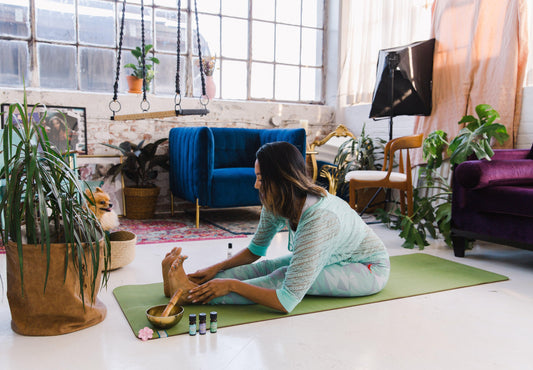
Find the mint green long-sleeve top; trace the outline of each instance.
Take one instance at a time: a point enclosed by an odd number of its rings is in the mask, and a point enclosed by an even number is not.
[[[286,272],[285,279],[281,288],[276,290],[277,296],[280,302],[289,313],[303,298],[325,266],[333,264],[363,263],[368,264],[383,258],[389,258],[384,243],[361,243],[372,230],[361,218],[345,201],[336,196],[329,194],[321,198],[302,213],[296,230],[294,232],[289,226],[289,242],[288,249],[294,253]],[[248,248],[254,255],[265,256],[268,248],[275,234],[288,224],[288,219],[273,214],[263,207],[257,230]]]

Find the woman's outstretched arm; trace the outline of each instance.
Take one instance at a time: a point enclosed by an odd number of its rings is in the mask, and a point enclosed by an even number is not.
[[[254,254],[247,248],[241,251],[230,258],[222,261],[216,264],[197,271],[188,275],[188,278],[195,283],[202,284],[212,279],[220,271],[229,269],[235,267],[252,263],[258,260],[261,257]]]

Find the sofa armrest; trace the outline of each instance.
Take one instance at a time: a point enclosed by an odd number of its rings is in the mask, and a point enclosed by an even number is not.
[[[178,127],[170,130],[169,139],[170,172],[169,170],[170,189],[174,195],[189,201],[194,202],[199,198],[201,206],[210,203],[210,191],[212,178],[214,159],[214,141],[212,131],[207,127]]]
[[[480,160],[466,161],[458,165],[454,170],[454,179],[458,184],[468,189],[477,189],[491,186],[506,185],[510,185],[533,184],[533,160],[527,159],[503,160],[494,159],[490,161],[484,160]]]

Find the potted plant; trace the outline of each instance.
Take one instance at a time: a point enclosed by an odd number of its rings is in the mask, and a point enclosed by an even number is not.
[[[157,178],[158,174],[157,166],[168,171],[169,167],[169,157],[168,153],[162,154],[156,154],[160,145],[169,139],[164,138],[152,143],[144,145],[144,139],[138,144],[134,144],[128,141],[122,143],[117,146],[111,144],[103,143],[106,146],[120,151],[125,158],[121,163],[113,166],[108,170],[107,176],[111,176],[113,180],[120,173],[135,184],[134,186],[127,186],[124,188],[125,204],[125,217],[133,219],[147,219],[153,217],[157,200],[160,190],[153,181]]]
[[[505,126],[494,121],[500,118],[499,113],[488,104],[481,104],[475,107],[477,118],[471,115],[464,116],[457,124],[467,124],[450,143],[447,139],[447,134],[440,130],[432,132],[423,142],[423,154],[426,165],[421,167],[419,173],[419,185],[414,191],[414,212],[412,218],[396,212],[397,217],[395,221],[383,210],[378,217],[393,228],[402,230],[400,236],[405,240],[403,244],[404,248],[413,248],[417,246],[421,249],[428,245],[427,238],[428,234],[435,238],[440,233],[447,245],[451,246],[451,205],[452,189],[447,178],[441,175],[438,169],[448,160],[452,169],[457,165],[465,161],[474,154],[478,160],[483,158],[490,160],[494,153],[490,145],[494,139],[501,144],[509,137]],[[448,154],[450,159],[444,159],[444,154]]]
[[[25,90],[23,104],[10,104],[2,134],[2,162],[0,166],[0,177],[5,181],[0,208],[4,220],[1,235],[6,251],[7,293],[12,319],[12,327],[15,332],[26,335],[55,335],[75,331],[97,324],[105,318],[106,308],[96,297],[101,284],[107,283],[110,245],[97,219],[87,206],[82,184],[69,164],[69,154],[63,154],[49,141],[44,122],[46,115],[41,116],[33,110],[28,108]]]
[[[367,135],[363,126],[360,136],[355,139],[351,138],[340,145],[333,166],[328,165],[324,165],[321,170],[320,175],[328,180],[330,193],[338,195],[344,199],[348,199],[348,183],[344,180],[348,172],[358,170],[381,170],[382,164],[382,159],[384,140],[378,139],[378,144],[374,144],[374,139]],[[358,204],[357,211],[361,212],[363,207],[366,205],[378,189],[376,188],[370,188],[366,189],[362,189],[357,192],[358,199],[357,204]],[[385,192],[380,192],[373,203],[378,203],[385,199]],[[375,207],[371,207],[367,211],[373,211]]]
[[[137,64],[131,63],[127,64],[123,67],[132,69],[132,73],[127,78],[130,93],[141,93],[143,86],[143,76],[146,81],[146,91],[149,91],[149,85],[155,75],[155,71],[153,69],[153,64],[159,64],[160,62],[158,58],[148,55],[153,46],[154,45],[149,44],[144,47],[145,62],[144,75],[143,72],[143,57],[141,48],[137,47],[131,51],[132,55],[137,59]]]

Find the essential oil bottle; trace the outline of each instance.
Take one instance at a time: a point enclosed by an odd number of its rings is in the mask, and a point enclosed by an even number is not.
[[[211,312],[210,313],[210,332],[212,333],[216,333],[217,331],[218,324],[217,323],[217,312],[213,311]]]
[[[196,314],[190,314],[189,317],[189,335],[193,336],[196,335]]]
[[[232,243],[228,243],[227,256],[228,259],[232,257],[232,251],[233,253],[232,247]]]
[[[206,333],[206,314],[204,313],[200,313],[199,316],[199,334],[201,335],[205,335]]]

